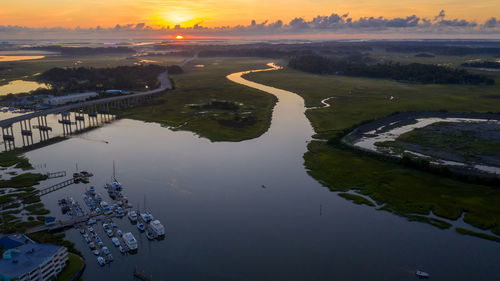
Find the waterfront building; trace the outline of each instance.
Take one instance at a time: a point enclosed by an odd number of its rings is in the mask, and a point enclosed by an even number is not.
[[[45,105],[52,106],[64,105],[64,104],[76,102],[82,102],[94,97],[98,96],[98,93],[94,92],[84,92],[86,93],[81,93],[68,95],[64,96],[51,96],[44,99],[43,102]]]
[[[32,280],[41,281],[50,280],[58,275],[66,265],[68,259],[66,247],[49,244],[40,244],[33,241],[26,236],[22,235],[12,235],[10,236],[4,236],[0,238],[0,244],[4,250],[0,264],[0,281],[7,281],[14,280],[25,281]]]

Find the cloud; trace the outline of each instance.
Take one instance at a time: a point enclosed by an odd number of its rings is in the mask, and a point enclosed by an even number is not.
[[[320,34],[399,34],[403,35],[416,34],[427,34],[431,36],[443,34],[495,35],[500,38],[500,22],[494,17],[490,18],[481,24],[463,19],[447,19],[445,11],[441,10],[433,19],[424,18],[414,15],[393,18],[379,17],[363,17],[356,19],[349,17],[349,13],[343,14],[333,13],[327,16],[319,15],[309,20],[297,17],[286,23],[281,20],[273,22],[266,21],[260,22],[253,20],[247,25],[211,27],[204,27],[200,21],[190,28],[179,25],[172,27],[154,27],[144,23],[118,24],[113,27],[105,28],[98,26],[94,28],[34,28],[8,25],[0,27],[0,36],[7,39],[12,38],[20,39],[25,38],[94,38],[100,36],[104,38],[155,38],[180,33],[188,35],[203,36],[280,36]]]

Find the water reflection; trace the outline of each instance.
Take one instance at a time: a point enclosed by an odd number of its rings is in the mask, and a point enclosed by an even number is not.
[[[38,56],[32,55],[22,55],[17,56],[7,55],[0,55],[0,62],[9,62],[16,61],[31,60],[42,59],[46,57],[44,56],[36,55]]]
[[[50,85],[44,83],[40,83],[32,81],[16,80],[12,81],[8,82],[10,83],[4,85],[0,85],[0,95],[23,93],[29,92],[40,88],[49,89]]]
[[[94,173],[92,181],[98,191],[107,196],[102,186],[112,176],[112,160],[116,162],[118,179],[124,184],[124,191],[134,205],[142,209],[146,206],[166,226],[167,234],[165,241],[150,241],[125,219],[116,221],[120,229],[132,232],[139,241],[139,253],[132,256],[121,256],[115,247],[110,247],[115,259],[112,265],[100,268],[79,233],[73,230],[68,231],[68,236],[84,254],[88,265],[83,280],[131,280],[134,265],[152,275],[154,280],[286,280],[412,280],[415,269],[425,269],[437,280],[473,280],[480,276],[482,280],[494,280],[500,273],[497,262],[500,257],[500,246],[492,242],[459,235],[452,231],[444,231],[422,224],[409,222],[392,214],[353,204],[330,192],[309,176],[303,166],[303,154],[313,131],[304,114],[304,100],[293,93],[247,81],[238,74],[228,76],[234,81],[257,87],[280,98],[274,110],[271,129],[259,138],[237,143],[229,142],[214,143],[185,131],[173,132],[157,124],[128,120],[122,120],[84,134],[82,138],[75,138],[25,154],[41,171],[74,170],[75,164]],[[44,202],[54,215],[61,216],[56,201],[64,196],[72,196],[81,202],[86,185],[78,184],[43,197]],[[101,227],[95,227],[100,236],[105,237]],[[46,186],[58,180],[50,180],[42,184]],[[92,140],[106,139],[109,144]],[[104,243],[110,246],[111,242],[106,238]]]

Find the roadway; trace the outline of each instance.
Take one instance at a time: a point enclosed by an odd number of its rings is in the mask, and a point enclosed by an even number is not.
[[[141,97],[155,94],[172,88],[172,86],[167,76],[167,72],[163,72],[157,77],[160,81],[161,85],[159,88],[143,92],[142,92],[114,97],[100,99],[88,101],[57,107],[52,108],[31,113],[10,118],[0,121],[0,127],[6,128],[10,126],[15,123],[25,120],[29,120],[41,116],[45,116],[51,114],[55,114],[68,111],[74,109],[96,105],[100,104],[124,100],[137,97]]]

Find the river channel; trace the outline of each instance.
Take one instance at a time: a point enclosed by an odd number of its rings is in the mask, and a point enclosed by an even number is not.
[[[109,201],[103,185],[110,180],[115,160],[117,177],[124,186],[124,192],[134,206],[151,211],[166,227],[166,240],[149,242],[126,218],[114,220],[122,230],[131,231],[139,241],[138,254],[122,256],[105,235],[99,225],[95,227],[105,243],[112,251],[116,261],[99,268],[95,258],[78,232],[74,230],[67,230],[67,237],[75,243],[86,259],[87,267],[83,276],[83,280],[133,280],[132,273],[135,266],[158,280],[415,280],[415,270],[430,272],[432,280],[498,280],[500,273],[500,243],[459,235],[452,230],[441,230],[426,224],[410,222],[401,217],[369,207],[355,205],[331,192],[307,174],[302,157],[314,132],[305,114],[304,100],[294,93],[258,84],[241,78],[242,72],[227,76],[232,81],[276,95],[280,99],[274,109],[271,128],[259,138],[241,142],[211,142],[190,132],[172,131],[157,124],[123,119],[64,141],[26,153],[33,165],[42,171],[66,170],[71,174],[77,167],[93,172],[94,176],[88,185],[79,184],[68,187],[43,197],[43,202],[53,215],[63,218],[56,201],[69,195],[83,204],[82,193],[92,185]],[[53,179],[42,183],[41,188],[61,180]]]

